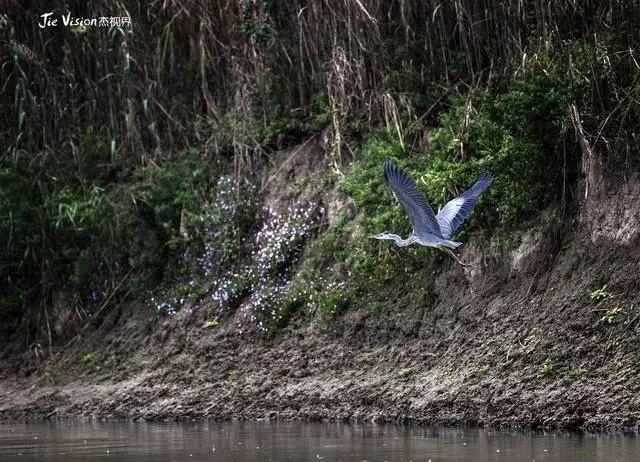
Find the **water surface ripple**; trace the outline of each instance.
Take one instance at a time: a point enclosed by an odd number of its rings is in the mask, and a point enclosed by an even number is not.
[[[504,461],[623,462],[640,461],[640,441],[637,437],[618,434],[585,434],[560,431],[544,432],[523,432],[485,429],[473,427],[428,427],[361,424],[280,422],[144,423],[120,422],[94,422],[71,420],[46,422],[0,422],[0,461],[79,461],[98,460],[119,462],[130,461],[172,462],[177,461],[235,461],[239,462],[280,461],[433,461],[483,462]]]

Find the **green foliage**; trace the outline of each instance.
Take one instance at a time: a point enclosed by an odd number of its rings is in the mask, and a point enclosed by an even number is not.
[[[567,375],[570,379],[575,380],[579,380],[585,377],[587,370],[579,367],[573,366],[572,366],[567,373]]]
[[[89,136],[86,140],[85,155],[76,160],[50,153],[44,154],[38,162],[30,162],[26,155],[17,157],[13,164],[0,169],[0,239],[3,243],[2,272],[9,279],[4,281],[0,290],[0,314],[21,315],[34,297],[54,291],[74,293],[77,301],[89,310],[119,286],[120,293],[140,297],[153,287],[182,280],[197,263],[193,249],[201,249],[206,246],[206,237],[202,232],[192,239],[184,235],[180,228],[192,229],[198,225],[184,218],[196,216],[212,187],[209,182],[212,171],[202,163],[196,151],[185,151],[176,161],[162,165],[152,165],[132,170],[121,164],[109,163],[111,156],[110,146]],[[230,222],[233,228],[246,229],[246,215],[236,220],[220,213],[218,219]],[[215,255],[218,260],[229,260],[230,256]],[[238,236],[234,235],[222,241],[226,244]]]
[[[134,356],[129,356],[122,364],[125,371],[128,375],[132,376],[138,373],[143,370],[143,364],[138,358]]]
[[[150,288],[148,292],[148,301],[154,308],[157,314],[161,316],[174,315],[184,306],[194,306],[201,295],[206,289],[194,276],[189,283],[181,279],[162,282],[155,287]]]
[[[406,160],[407,156],[396,138],[390,135],[385,131],[380,129],[376,132],[365,142],[356,161],[340,185],[342,192],[354,200],[359,209],[372,217],[368,219],[363,219],[362,224],[365,232],[372,232],[382,225],[389,225],[403,217],[399,210],[392,206],[395,201],[386,188],[383,177],[382,166],[385,159],[392,159],[405,169],[409,167]]]
[[[118,238],[113,229],[118,223],[110,227],[105,222],[113,217],[113,204],[102,184],[102,176],[105,172],[96,169],[89,173],[98,177],[94,184],[85,184],[83,162],[74,165],[67,159],[57,157],[52,153],[44,153],[37,161],[31,162],[25,154],[15,158],[12,164],[0,169],[0,235],[3,246],[0,274],[8,278],[2,285],[0,300],[2,304],[12,304],[20,300],[15,306],[24,308],[31,301],[28,296],[38,284],[42,284],[39,296],[54,287],[60,288],[66,285],[79,290],[87,289],[86,279],[76,277],[82,266],[89,266],[102,256],[102,267],[93,270],[94,281],[113,276],[117,271],[112,254],[102,255],[101,249],[91,246],[94,241],[106,246]],[[88,146],[87,157],[93,158],[105,152]]]
[[[342,281],[332,281],[328,282],[320,277],[315,283],[303,288],[302,295],[307,298],[307,307],[310,314],[319,326],[326,326],[349,306],[354,298],[353,292],[346,282]]]
[[[370,311],[373,316],[377,316],[384,312],[386,310],[386,306],[383,302],[379,301],[372,301],[370,307]]]
[[[562,190],[577,177],[579,151],[574,143],[566,142],[569,106],[573,103],[591,105],[585,98],[593,94],[594,86],[583,76],[595,72],[605,76],[611,72],[601,49],[575,43],[565,54],[551,59],[543,53],[537,54],[509,79],[497,79],[493,85],[480,91],[464,94],[451,91],[446,100],[449,109],[440,112],[435,127],[427,133],[429,152],[427,156],[410,148],[414,143],[401,143],[396,134],[382,129],[372,130],[355,157],[351,168],[340,183],[341,192],[353,201],[356,212],[349,219],[353,231],[350,236],[333,240],[336,253],[344,256],[344,265],[350,273],[349,283],[355,292],[371,292],[371,288],[393,283],[399,264],[414,273],[432,264],[435,252],[417,248],[397,250],[392,243],[366,240],[366,236],[388,230],[404,236],[410,232],[410,224],[405,214],[384,185],[381,163],[390,158],[409,173],[436,209],[472,185],[481,173],[488,172],[494,176],[494,183],[484,194],[474,212],[460,232],[464,234],[466,229],[482,230],[491,234],[494,245],[515,249],[519,244],[518,231],[526,220],[534,218],[541,209],[557,201],[567,192]],[[390,72],[383,83],[390,89],[403,93],[420,86],[419,79],[410,73]],[[397,43],[395,55],[400,59],[410,52]],[[406,140],[415,135],[409,130],[403,134]]]
[[[199,165],[198,153],[190,151],[183,154],[177,162],[159,166],[144,167],[138,170],[130,184],[124,184],[117,192],[119,209],[116,213],[122,215],[126,230],[126,236],[129,240],[126,248],[128,264],[134,268],[137,293],[141,293],[154,283],[159,283],[176,280],[185,276],[187,266],[179,263],[190,242],[181,229],[189,226],[187,218],[192,217],[198,212],[211,189],[208,179],[212,172],[204,169]]]
[[[601,301],[610,296],[610,294],[606,291],[607,285],[605,284],[602,288],[594,290],[594,291],[590,293],[590,298],[595,301]]]
[[[507,230],[499,230],[495,230],[491,238],[491,246],[495,248],[507,250],[514,250],[518,248],[521,243],[521,236],[517,233]]]
[[[429,157],[404,148],[395,135],[383,130],[374,131],[364,144],[351,169],[340,184],[342,193],[354,201],[357,210],[355,240],[349,256],[355,283],[362,287],[378,284],[393,277],[399,260],[413,270],[433,260],[435,252],[414,248],[403,249],[401,257],[391,243],[366,240],[366,236],[386,230],[405,236],[411,231],[410,223],[401,207],[396,203],[384,184],[382,165],[385,159],[391,159],[408,172],[436,209],[472,185],[482,172],[491,172],[495,178],[493,185],[482,197],[467,226],[486,230],[503,229],[502,236],[510,236],[506,230],[517,227],[523,219],[533,217],[546,203],[560,196],[562,187],[562,167],[549,172],[549,164],[563,165],[563,153],[558,147],[564,133],[563,124],[570,96],[559,90],[559,83],[541,71],[511,82],[507,87],[498,87],[473,94],[449,97],[450,109],[440,115],[437,127],[429,132]]]
[[[270,0],[263,0],[259,1],[253,0],[246,0],[242,2],[242,29],[251,39],[254,42],[262,45],[267,43],[272,34],[271,28],[269,24],[270,15],[268,14],[273,2]]]
[[[540,375],[544,377],[550,376],[553,372],[555,367],[554,362],[549,358],[548,358],[540,365],[539,370]]]
[[[285,325],[296,311],[303,310],[316,326],[326,328],[335,317],[342,313],[351,303],[354,297],[353,293],[345,282],[329,281],[317,273],[311,273],[303,270],[294,276],[287,288],[280,293],[272,288],[271,293],[277,295],[262,301],[259,309],[254,306],[254,313],[265,328],[269,332]]]
[[[512,231],[524,220],[533,217],[547,204],[562,196],[563,170],[570,176],[574,173],[576,151],[564,151],[561,143],[564,138],[566,116],[573,94],[564,87],[559,68],[552,69],[553,73],[536,66],[517,78],[485,90],[465,95],[453,94],[448,99],[450,109],[441,113],[436,128],[428,133],[430,156],[403,147],[395,135],[383,130],[373,131],[365,142],[348,174],[340,183],[342,193],[353,200],[358,211],[355,221],[357,226],[349,259],[355,284],[361,287],[369,287],[393,278],[398,261],[414,270],[433,260],[434,252],[413,248],[403,249],[401,257],[391,243],[365,240],[366,236],[386,230],[405,236],[411,231],[409,220],[385,186],[382,173],[382,162],[390,158],[409,173],[436,209],[472,185],[481,173],[488,172],[494,176],[494,183],[485,193],[462,231],[468,227],[496,232],[496,245],[517,246],[517,240]],[[389,75],[389,85],[400,87],[399,75]],[[549,165],[558,165],[553,170]]]
[[[254,137],[269,146],[273,146],[277,148],[293,144],[303,136],[309,128],[301,121],[292,117],[272,117],[269,122],[262,125],[255,126]]]
[[[622,308],[621,308],[617,306],[607,310],[600,320],[600,323],[606,326],[610,326],[614,324],[615,321],[617,316],[622,312]]]
[[[331,122],[331,107],[326,92],[322,91],[323,92],[317,92],[312,95],[311,108],[313,123],[318,129],[326,126]]]
[[[428,134],[433,158],[423,178],[428,188],[429,196],[435,203],[443,203],[456,193],[473,184],[480,172],[490,172],[495,176],[494,183],[484,194],[471,221],[492,225],[516,226],[522,219],[534,216],[544,204],[560,195],[562,182],[562,166],[565,162],[559,142],[563,139],[563,124],[570,97],[558,89],[560,84],[542,73],[514,81],[505,89],[488,90],[460,97],[451,97],[452,109],[440,116],[439,127]],[[558,168],[550,169],[555,164]]]
[[[616,349],[620,345],[621,341],[620,337],[616,336],[616,337],[611,338],[605,342],[604,346],[604,350],[607,351],[612,351]]]

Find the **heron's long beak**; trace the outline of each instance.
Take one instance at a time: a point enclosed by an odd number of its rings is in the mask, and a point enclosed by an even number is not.
[[[367,238],[379,239],[379,235],[369,235],[371,236],[367,236]]]

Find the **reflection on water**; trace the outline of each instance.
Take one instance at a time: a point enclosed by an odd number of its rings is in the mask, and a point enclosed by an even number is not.
[[[199,424],[171,423],[130,423],[116,422],[102,423],[73,420],[69,421],[26,423],[0,422],[0,461],[67,461],[71,460],[138,461],[235,461],[242,462],[265,461],[444,461],[534,461],[538,462],[559,461],[640,461],[640,442],[638,438],[612,434],[580,434],[564,432],[512,432],[476,428],[400,426],[365,424],[274,422],[215,422]]]

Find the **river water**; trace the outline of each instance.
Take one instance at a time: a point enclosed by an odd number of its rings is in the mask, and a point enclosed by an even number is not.
[[[0,422],[0,461],[150,461],[159,462],[182,461],[232,461],[243,462],[266,461],[433,461],[483,462],[496,461],[534,461],[539,462],[640,461],[640,438],[618,434],[586,434],[566,432],[521,432],[485,429],[474,427],[426,427],[360,424],[277,422],[143,423],[115,422],[93,422],[70,420],[63,421],[28,423]]]

